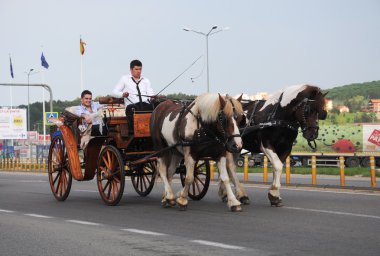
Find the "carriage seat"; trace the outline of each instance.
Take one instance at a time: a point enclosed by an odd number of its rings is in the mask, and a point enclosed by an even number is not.
[[[104,105],[102,110],[100,110],[102,115],[102,116],[109,117],[126,117],[125,112],[124,99],[122,98],[115,98],[110,96],[106,96],[104,97],[100,97],[99,99],[99,103]]]
[[[104,136],[107,132],[106,128],[103,123],[102,116],[98,113],[91,114],[91,119],[100,124],[89,124],[83,123],[83,118],[77,115],[76,112],[78,106],[71,106],[73,107],[68,107],[63,111],[62,115],[64,119],[64,123],[70,126],[78,145],[83,149],[85,149],[91,138],[98,136]]]

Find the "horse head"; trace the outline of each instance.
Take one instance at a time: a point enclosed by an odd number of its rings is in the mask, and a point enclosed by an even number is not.
[[[209,127],[208,132],[213,135],[214,139],[224,146],[226,150],[232,153],[239,153],[242,147],[242,142],[237,123],[241,121],[244,117],[242,107],[239,101],[228,96],[222,96],[218,93],[217,100],[213,94],[205,94],[198,97],[196,100],[201,119],[205,127]]]
[[[303,92],[299,93],[298,97],[298,104],[295,105],[294,110],[295,117],[300,125],[303,136],[309,143],[309,146],[313,147],[310,143],[315,140],[318,136],[319,126],[319,120],[325,120],[327,116],[327,113],[325,109],[325,97],[327,93],[323,94],[319,88],[314,86],[306,86]]]

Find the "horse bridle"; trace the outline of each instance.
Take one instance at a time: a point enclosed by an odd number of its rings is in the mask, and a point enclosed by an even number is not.
[[[303,108],[302,112],[301,121],[299,122],[302,133],[304,134],[310,129],[314,128],[318,133],[319,128],[318,121],[317,119],[317,125],[315,126],[307,126],[307,118],[309,117],[311,108],[309,103],[311,102],[315,102],[315,100],[312,100],[308,98],[306,98],[298,104],[295,109]],[[317,146],[315,140],[316,139],[312,140],[307,139],[309,147],[314,150],[318,147]]]
[[[217,129],[222,136],[219,136],[207,127],[207,125],[201,118],[199,114],[197,115],[192,112],[188,107],[184,105],[184,109],[180,112],[184,113],[185,111],[186,110],[194,116],[197,120],[197,127],[198,125],[197,131],[198,137],[202,137],[202,134],[220,144],[224,148],[229,151],[228,147],[228,143],[232,138],[237,137],[241,137],[240,133],[238,134],[233,134],[229,136],[226,135],[226,129],[228,120],[224,112],[222,106],[218,113],[217,121],[216,126],[217,124]],[[231,100],[230,101],[233,107],[234,117],[232,117],[236,119],[238,115],[236,111],[235,107]],[[186,142],[183,139],[183,145],[189,145],[192,143]]]

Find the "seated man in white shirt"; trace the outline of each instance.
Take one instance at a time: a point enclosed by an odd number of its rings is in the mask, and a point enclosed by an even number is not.
[[[142,111],[153,110],[153,106],[150,101],[152,97],[148,96],[154,96],[154,92],[151,86],[149,79],[141,76],[142,70],[142,65],[141,61],[137,60],[133,60],[130,64],[130,70],[131,74],[122,76],[120,80],[116,85],[112,92],[111,96],[118,98],[124,98],[124,102],[126,107],[126,115],[130,123],[132,123],[133,113],[136,111]],[[132,126],[129,126],[131,131]]]
[[[130,70],[131,74],[122,76],[120,80],[116,85],[111,94],[113,97],[120,98],[124,97],[125,106],[135,104],[136,110],[145,110],[144,108],[151,109],[150,98],[152,98],[147,96],[154,96],[154,92],[151,86],[149,79],[141,76],[142,70],[142,63],[138,60],[133,60],[130,64]],[[144,107],[138,107],[140,106],[146,106]]]
[[[84,90],[81,94],[81,105],[77,107],[75,111],[77,116],[79,116],[83,118],[82,124],[78,127],[80,131],[81,139],[80,148],[85,149],[89,141],[91,135],[94,131],[93,126],[96,130],[94,136],[101,135],[97,133],[101,132],[103,122],[101,116],[99,116],[98,112],[103,106],[97,102],[92,102],[92,93],[88,90]]]

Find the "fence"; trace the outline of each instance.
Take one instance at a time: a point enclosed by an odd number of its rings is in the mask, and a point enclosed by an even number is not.
[[[368,169],[370,176],[369,184],[372,189],[375,189],[377,185],[376,182],[376,177],[375,160],[374,156],[370,156],[370,166]],[[310,171],[311,177],[311,184],[309,185],[316,186],[317,184],[317,175],[318,171],[316,161],[317,163],[317,157],[312,155],[311,160],[311,167]],[[340,181],[339,185],[342,187],[346,186],[345,164],[345,159],[342,155],[339,158],[339,166],[338,166],[340,173]],[[291,170],[290,157],[287,157],[285,164],[285,185],[291,185]],[[248,163],[249,161],[248,156],[244,156],[243,175],[243,179],[245,182],[249,181],[249,167]],[[263,172],[262,181],[264,183],[268,183],[268,160],[266,156],[264,157],[262,168]],[[211,180],[214,180],[214,166],[213,162],[210,166],[210,172],[211,172],[210,176]]]
[[[23,172],[35,172],[46,173],[47,171],[47,159],[25,158],[2,158],[4,159],[0,159],[0,170]]]

